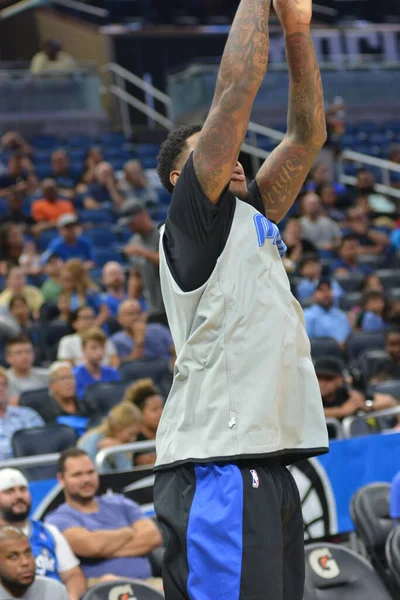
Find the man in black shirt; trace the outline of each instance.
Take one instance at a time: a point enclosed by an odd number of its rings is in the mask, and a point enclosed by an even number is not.
[[[375,383],[389,379],[400,379],[400,325],[391,325],[385,332],[386,350],[389,355],[387,359],[383,359],[378,362],[377,363],[374,368],[370,383]]]

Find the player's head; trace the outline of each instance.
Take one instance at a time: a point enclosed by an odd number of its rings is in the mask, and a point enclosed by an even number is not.
[[[22,531],[10,525],[0,526],[0,583],[16,597],[21,597],[33,582],[35,578],[35,561],[29,541]]]
[[[194,149],[197,143],[202,126],[198,124],[194,125],[184,125],[171,132],[161,146],[158,158],[158,164],[157,171],[163,186],[171,193],[182,170],[191,153]]]
[[[157,171],[163,186],[171,193],[172,193],[182,170],[190,155],[194,150],[199,140],[202,126],[198,125],[186,125],[182,126],[170,133],[161,146],[160,152],[158,156],[158,164]],[[247,185],[241,182],[245,179],[242,165],[238,162],[236,162],[229,189],[234,194],[239,197],[243,197],[247,195]],[[235,179],[235,175],[239,175],[239,179]]]
[[[5,468],[0,470],[0,517],[6,523],[19,523],[25,521],[29,514],[31,507],[31,499],[28,487],[28,482],[24,475],[19,470],[11,468]]]

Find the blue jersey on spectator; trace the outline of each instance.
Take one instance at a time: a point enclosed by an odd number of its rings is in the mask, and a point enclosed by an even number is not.
[[[330,271],[332,274],[338,269],[345,269],[349,273],[359,273],[364,275],[368,275],[372,271],[371,268],[366,265],[362,264],[357,264],[356,266],[350,265],[341,259],[337,259],[332,263],[330,267]]]
[[[330,337],[334,339],[339,343],[343,343],[351,333],[352,329],[346,313],[336,307],[332,307],[328,309],[322,307],[316,304],[304,310],[304,314],[307,333],[309,338],[322,337]]]
[[[147,325],[143,353],[143,358],[164,358],[168,360],[171,358],[171,346],[173,346],[173,342],[171,334],[168,328],[158,323],[151,323]],[[129,356],[135,347],[135,342],[132,336],[124,331],[120,331],[115,334],[111,338],[116,348],[119,358],[125,358]]]
[[[85,391],[88,386],[95,383],[101,383],[114,381],[118,381],[121,379],[120,374],[118,370],[111,367],[101,366],[101,373],[100,377],[96,379],[88,370],[84,364],[74,367],[74,373],[76,380],[76,394],[79,399],[83,399]]]
[[[301,301],[312,297],[313,294],[317,287],[318,281],[313,281],[304,277],[296,286],[296,295],[299,301]],[[336,306],[339,299],[345,293],[337,281],[333,279],[331,282],[331,286]]]
[[[113,531],[119,528],[132,526],[135,522],[145,518],[145,516],[137,504],[121,495],[114,494],[110,496],[95,497],[99,509],[93,513],[86,513],[78,511],[65,503],[60,506],[46,518],[46,522],[56,525],[63,533],[69,529],[76,527],[83,528],[91,532],[95,532],[99,530],[108,530]],[[151,572],[150,562],[147,557],[140,556],[136,557],[105,558],[92,560],[82,557],[80,566],[86,578],[95,578],[100,577],[107,573],[111,573],[117,576],[142,579],[151,578]]]
[[[363,331],[380,331],[386,328],[385,322],[381,316],[371,311],[366,311],[362,316],[360,326]]]
[[[111,317],[116,317],[117,315],[118,309],[120,305],[124,300],[128,298],[127,293],[126,295],[125,293],[123,298],[118,298],[114,296],[107,292],[103,294],[102,294],[101,298],[103,303],[107,306]]]
[[[11,441],[12,437],[17,430],[44,426],[45,424],[42,418],[37,412],[32,409],[27,407],[11,406],[7,406],[3,417],[0,417],[0,460],[4,460],[12,457],[13,453],[12,450]]]
[[[64,261],[71,259],[80,259],[83,261],[93,260],[93,248],[91,242],[82,236],[77,237],[76,243],[72,245],[65,242],[61,236],[59,236],[51,240],[47,249],[42,256],[42,263],[45,264],[51,256],[56,255]]]

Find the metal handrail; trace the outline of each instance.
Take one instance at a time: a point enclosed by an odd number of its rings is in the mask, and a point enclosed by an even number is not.
[[[0,469],[8,467],[11,468],[17,468],[32,467],[43,466],[51,464],[56,464],[60,456],[60,453],[50,453],[52,454],[47,454],[14,458],[9,459],[0,461]]]
[[[327,425],[330,425],[335,431],[336,435],[336,439],[343,439],[343,430],[341,422],[338,419],[334,418],[326,418],[325,420]]]
[[[89,5],[85,3],[74,0],[51,0],[52,3],[79,11],[85,13],[104,18],[107,18],[110,14],[108,10],[101,8]]]
[[[100,450],[97,454],[95,460],[95,464],[97,469],[100,474],[104,472],[104,467],[105,461],[109,456],[122,453],[131,452],[134,456],[135,452],[150,451],[155,449],[156,445],[156,440],[148,440],[150,441],[136,442],[127,444],[123,444]]]
[[[400,189],[396,188],[384,184],[374,183],[374,189],[378,192],[384,195],[392,196],[392,197],[400,199]],[[357,178],[353,176],[349,176],[344,174],[339,174],[339,182],[347,185],[356,186],[357,182]]]
[[[369,412],[350,416],[343,419],[342,426],[343,434],[344,438],[351,438],[351,426],[356,420],[360,420],[367,421],[371,419],[383,417],[388,416],[393,416],[400,415],[400,406],[392,408]]]

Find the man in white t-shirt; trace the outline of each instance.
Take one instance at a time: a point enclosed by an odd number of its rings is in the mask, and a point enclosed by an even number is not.
[[[6,359],[11,368],[8,369],[9,389],[9,393],[10,397],[19,397],[23,392],[46,388],[48,387],[48,369],[33,366],[35,357],[32,343],[28,336],[20,335],[8,340],[6,348]]]
[[[36,564],[36,574],[50,578],[64,583],[68,592],[69,600],[78,600],[86,589],[86,582],[79,565],[79,561],[73,553],[66,539],[56,526],[29,519],[29,515],[31,507],[31,500],[27,478],[18,470],[10,468],[0,469],[0,518],[4,524],[17,527],[26,535],[29,540]]]
[[[68,361],[74,366],[78,366],[84,362],[82,342],[82,335],[87,331],[95,326],[95,314],[92,308],[88,306],[82,306],[75,311],[72,316],[70,322],[72,327],[76,333],[65,336],[60,340],[58,347],[57,360]],[[102,364],[107,366],[118,367],[120,363],[114,343],[109,339],[107,339],[105,349],[105,356]]]
[[[68,600],[68,595],[64,586],[58,582],[49,578],[37,577],[35,571],[35,561],[29,541],[22,531],[15,527],[7,525],[0,527],[0,600],[13,600],[17,598],[21,600]]]

